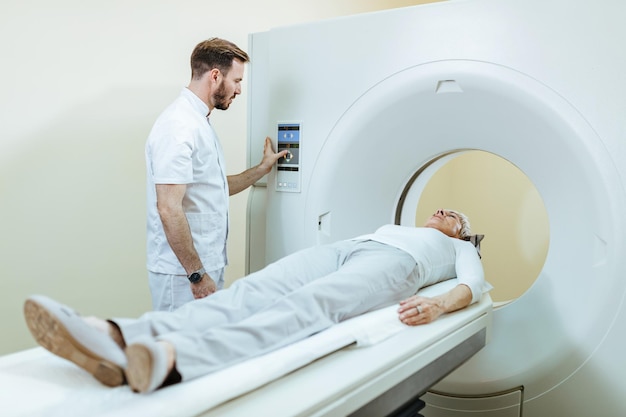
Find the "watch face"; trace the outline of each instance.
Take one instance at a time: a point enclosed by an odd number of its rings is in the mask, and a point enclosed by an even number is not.
[[[202,277],[203,276],[196,272],[193,272],[188,278],[191,283],[195,283],[199,282],[202,278]]]

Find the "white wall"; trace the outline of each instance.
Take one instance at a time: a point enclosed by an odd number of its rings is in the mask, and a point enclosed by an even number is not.
[[[7,0],[0,8],[0,237],[0,355],[34,346],[22,319],[22,303],[29,293],[43,293],[72,305],[82,313],[103,316],[135,316],[150,308],[145,266],[144,221],[145,202],[143,144],[154,119],[189,80],[188,56],[198,41],[213,36],[224,37],[247,49],[248,34],[287,24],[428,2],[416,0],[320,0],[311,3],[291,0],[172,1],[158,0],[112,0],[101,2],[86,0]],[[230,109],[211,118],[224,145],[229,174],[245,170],[246,126],[246,88]],[[245,212],[247,192],[231,199],[231,239],[229,245],[231,264],[227,271],[228,282],[244,274]]]

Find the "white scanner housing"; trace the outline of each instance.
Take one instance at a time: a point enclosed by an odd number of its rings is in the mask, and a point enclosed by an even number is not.
[[[526,174],[542,196],[550,222],[550,244],[545,266],[532,287],[516,301],[494,310],[491,340],[477,355],[431,390],[427,415],[536,416],[626,416],[624,397],[626,326],[626,192],[626,55],[618,45],[626,36],[626,6],[618,0],[579,3],[531,0],[469,0],[431,4],[275,29],[250,36],[252,55],[249,106],[249,151],[251,167],[261,153],[265,136],[277,138],[280,126],[298,126],[297,162],[290,170],[276,169],[251,191],[249,209],[249,268],[253,270],[298,249],[371,232],[384,223],[414,225],[417,202],[430,175],[450,156],[468,150],[482,150],[505,158]]]

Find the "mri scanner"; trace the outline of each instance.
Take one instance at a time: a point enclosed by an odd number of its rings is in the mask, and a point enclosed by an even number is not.
[[[448,160],[468,150],[483,150],[508,160],[526,174],[542,196],[551,224],[549,250],[543,269],[533,285],[516,301],[494,308],[487,293],[479,303],[423,326],[407,328],[397,321],[393,306],[349,320],[299,343],[208,376],[143,395],[132,394],[127,387],[105,388],[80,369],[37,348],[0,358],[0,404],[10,416],[236,416],[269,413],[273,416],[359,416],[397,415],[509,417],[626,416],[624,377],[626,254],[626,122],[626,56],[616,45],[626,34],[622,20],[626,17],[626,6],[616,0],[577,4],[556,0],[471,0],[437,3],[280,28],[250,35],[251,69],[249,83],[249,166],[255,165],[266,135],[275,139],[277,148],[290,151],[271,174],[252,188],[248,206],[248,268],[251,272],[297,249],[368,233],[385,223],[414,225],[419,196],[431,177]]]
[[[415,214],[421,191],[433,173],[449,159],[468,150],[482,150],[505,158],[526,174],[542,196],[550,223],[550,245],[544,267],[532,287],[513,302],[493,310],[490,342],[485,347],[421,398],[428,403],[423,415],[535,416],[625,416],[626,340],[625,278],[626,264],[626,121],[626,56],[618,44],[625,35],[626,6],[621,1],[581,2],[525,0],[467,0],[425,5],[279,28],[250,36],[252,57],[249,100],[250,166],[261,151],[265,134],[275,138],[278,149],[290,149],[289,158],[252,191],[249,207],[249,262],[252,270],[298,249],[371,232],[384,223],[415,225]]]

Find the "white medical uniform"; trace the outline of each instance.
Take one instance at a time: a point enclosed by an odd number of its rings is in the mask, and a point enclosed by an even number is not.
[[[395,226],[384,226],[374,234],[300,251],[288,256],[245,278],[238,280],[227,289],[187,304],[173,312],[148,312],[138,319],[114,319],[128,344],[139,336],[148,335],[171,342],[176,348],[176,368],[184,380],[201,376],[249,358],[269,352],[300,340],[342,321],[369,311],[391,305],[411,296],[424,286],[457,276],[459,282],[468,285],[472,293],[472,302],[478,301],[483,291],[484,280],[482,267],[476,251],[471,243],[448,237],[436,229]]]
[[[195,248],[205,268],[216,282],[218,288],[223,288],[223,270],[227,263],[226,244],[228,229],[228,202],[229,192],[222,148],[216,134],[206,118],[209,112],[207,105],[188,89],[184,88],[176,100],[165,109],[156,121],[149,135],[145,149],[147,173],[147,262],[154,310],[172,310],[193,299],[185,271],[169,245],[157,209],[155,184],[187,184],[187,189],[183,201],[183,209],[188,220]]]

